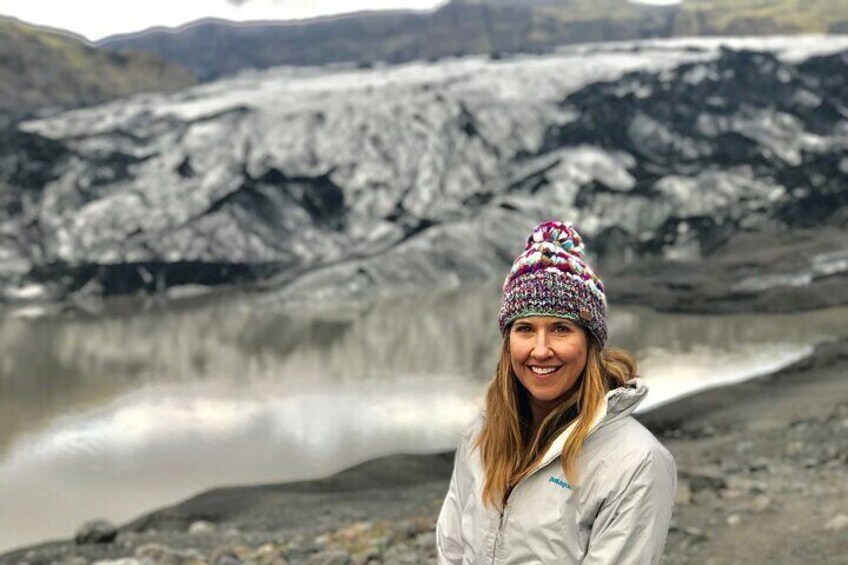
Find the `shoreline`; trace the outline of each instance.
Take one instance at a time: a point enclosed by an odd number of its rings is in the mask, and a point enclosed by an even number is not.
[[[846,542],[839,541],[848,525],[848,517],[836,509],[848,507],[848,492],[838,486],[848,484],[848,412],[848,338],[818,345],[812,354],[777,371],[733,384],[706,389],[661,405],[636,416],[675,454],[680,480],[675,515],[666,548],[666,563],[687,563],[694,556],[715,556],[714,563],[732,563],[734,556],[756,547],[760,561],[794,559],[795,552],[814,542],[816,550],[805,556],[804,563],[829,563],[828,556],[844,555]],[[0,554],[0,563],[87,563],[104,559],[132,558],[140,561],[158,550],[158,562],[184,563],[192,559],[213,562],[226,552],[244,560],[259,551],[270,552],[290,563],[430,562],[434,553],[432,529],[451,474],[453,451],[427,455],[395,455],[369,461],[324,479],[288,483],[215,488],[166,508],[153,511],[119,527],[114,543],[76,545],[73,540],[50,541]],[[790,537],[774,526],[761,531],[769,521],[795,530]]]
[[[834,226],[822,226],[815,228],[797,228],[783,232],[739,232],[727,238],[721,245],[698,257],[667,259],[660,256],[646,256],[632,261],[617,257],[608,257],[601,263],[609,302],[617,305],[646,307],[658,312],[711,315],[740,314],[782,314],[811,311],[848,305],[848,251],[844,244],[848,229]],[[8,292],[0,296],[0,316],[26,318],[65,316],[89,318],[124,316],[160,309],[166,310],[188,308],[242,293],[262,296],[273,303],[295,306],[300,302],[294,297],[285,298],[286,284],[269,285],[269,281],[258,280],[247,284],[227,283],[215,286],[191,285],[170,287],[160,294],[137,293],[107,297],[72,294],[57,300],[34,298],[11,299]],[[349,295],[339,288],[333,308],[431,289],[431,281],[421,285],[368,287],[367,291]],[[492,285],[499,289],[502,279],[479,280],[471,278],[448,288]]]

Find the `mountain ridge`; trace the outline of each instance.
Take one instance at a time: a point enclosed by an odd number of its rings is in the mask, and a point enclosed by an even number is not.
[[[40,109],[52,108],[65,109],[94,104],[122,96],[144,92],[177,90],[195,84],[196,80],[188,70],[148,53],[125,53],[111,52],[93,47],[84,38],[69,32],[29,25],[14,18],[0,16],[0,114],[23,116]]]
[[[590,42],[707,35],[765,35],[779,33],[838,33],[848,31],[848,5],[839,6],[839,0],[810,0],[799,7],[788,0],[737,0],[687,0],[672,6],[637,4],[624,0],[453,0],[428,11],[360,12],[310,20],[235,23],[224,20],[201,20],[175,28],[159,28],[104,38],[96,45],[119,51],[150,51],[192,69],[201,79],[212,79],[248,68],[261,69],[283,65],[305,66],[344,63],[367,66],[379,63],[396,63],[480,54],[498,57],[513,53],[543,53],[562,45]]]

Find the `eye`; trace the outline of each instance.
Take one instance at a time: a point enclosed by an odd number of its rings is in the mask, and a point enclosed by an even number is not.
[[[529,325],[521,324],[513,327],[513,331],[516,333],[525,333],[523,334],[529,333],[533,330],[532,329]]]
[[[570,333],[572,330],[571,326],[563,323],[564,324],[559,324],[555,325],[553,329],[553,333],[562,335]]]

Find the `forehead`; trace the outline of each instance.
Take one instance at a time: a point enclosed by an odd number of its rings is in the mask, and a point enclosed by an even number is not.
[[[527,317],[519,318],[514,321],[513,325],[531,325],[535,327],[543,327],[561,324],[580,326],[576,322],[570,319],[566,318],[550,316],[529,316]]]

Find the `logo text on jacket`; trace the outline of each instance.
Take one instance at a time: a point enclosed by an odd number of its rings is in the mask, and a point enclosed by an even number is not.
[[[549,483],[552,483],[562,488],[573,490],[569,483],[555,476],[551,476],[549,479]]]

